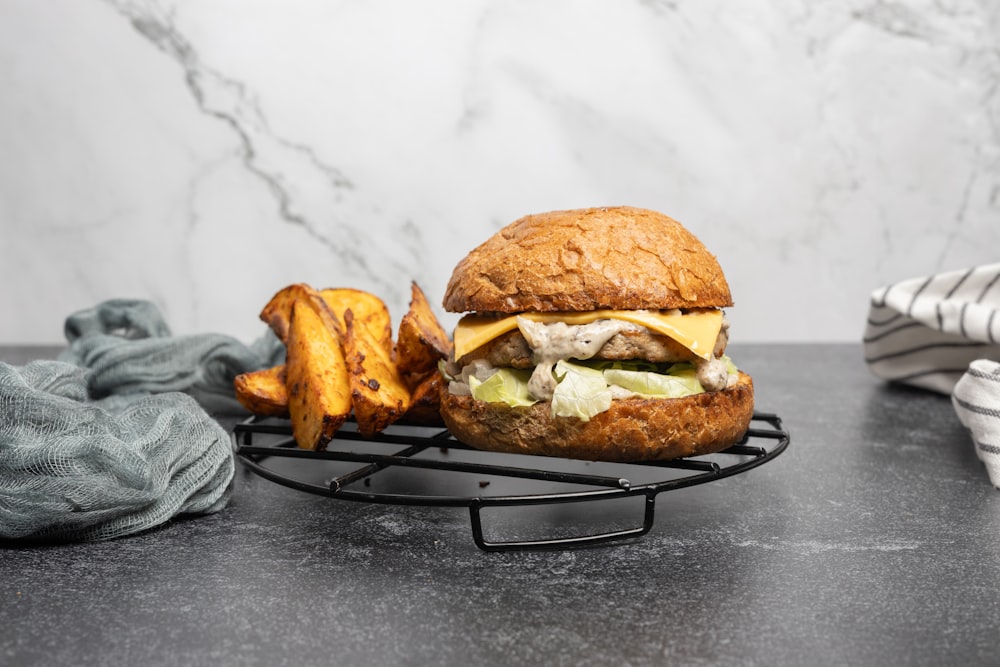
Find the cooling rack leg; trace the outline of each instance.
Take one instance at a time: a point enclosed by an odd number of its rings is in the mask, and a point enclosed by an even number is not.
[[[485,503],[479,501],[469,504],[471,525],[474,542],[481,549],[488,552],[525,550],[536,550],[593,545],[642,536],[649,532],[653,526],[655,518],[655,492],[645,493],[643,519],[641,527],[587,535],[570,537],[521,541],[491,541],[484,538],[481,511]]]

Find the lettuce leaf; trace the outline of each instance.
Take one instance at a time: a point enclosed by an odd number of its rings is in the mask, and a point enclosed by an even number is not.
[[[529,406],[537,402],[528,392],[528,381],[531,375],[530,371],[507,368],[499,368],[486,381],[481,381],[474,376],[469,376],[469,384],[472,396],[478,400],[486,402],[502,402],[512,407]]]
[[[646,362],[596,361],[572,362],[560,360],[553,369],[558,382],[551,401],[553,416],[576,417],[585,421],[610,408],[613,394],[611,386],[619,387],[638,396],[653,398],[676,398],[702,393],[704,389],[698,380],[695,365],[688,363],[679,363],[667,366]],[[485,402],[502,402],[512,407],[532,405],[538,401],[527,390],[532,371],[500,367],[484,381],[471,374],[468,379],[472,397]],[[728,357],[723,357],[731,374],[737,373],[736,367]]]
[[[559,380],[552,398],[552,416],[577,417],[584,421],[589,421],[593,416],[610,408],[612,395],[602,371],[585,366],[561,360],[555,366],[555,375]]]
[[[643,397],[666,398],[678,398],[704,392],[704,390],[697,378],[696,371],[684,369],[669,374],[665,374],[648,371],[638,371],[610,368],[603,371],[604,377],[608,384],[616,385]]]
[[[721,358],[725,363],[728,371],[730,375],[735,375],[739,372],[738,368],[728,355],[723,354]]]

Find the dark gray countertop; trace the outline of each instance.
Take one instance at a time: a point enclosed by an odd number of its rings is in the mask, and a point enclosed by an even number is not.
[[[755,378],[758,408],[781,415],[792,443],[780,457],[748,473],[659,495],[653,531],[634,541],[576,550],[487,553],[474,546],[466,509],[348,502],[287,489],[241,469],[230,506],[217,515],[176,521],[150,532],[113,542],[5,549],[0,556],[0,665],[218,665],[427,665],[514,664],[528,665],[764,664],[769,665],[998,664],[1000,656],[1000,492],[992,487],[946,397],[882,384],[866,371],[858,345],[733,345],[734,358]],[[40,351],[0,347],[0,360],[22,364]]]

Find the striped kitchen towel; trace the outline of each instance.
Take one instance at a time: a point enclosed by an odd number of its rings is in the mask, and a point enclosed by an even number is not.
[[[974,359],[1000,359],[1000,263],[901,281],[876,290],[872,293],[868,318],[863,340],[866,361],[874,374],[887,380],[900,382],[949,394]]]
[[[863,341],[865,359],[871,371],[885,380],[907,384],[950,395],[960,420],[969,429],[979,457],[986,465],[992,484],[1000,489],[1000,332],[1000,263],[906,280],[877,289],[872,294]]]
[[[957,383],[952,394],[952,401],[961,423],[970,430],[975,446],[977,455],[986,466],[992,486],[1000,488],[1000,363],[987,360],[976,360],[971,363],[969,369]]]

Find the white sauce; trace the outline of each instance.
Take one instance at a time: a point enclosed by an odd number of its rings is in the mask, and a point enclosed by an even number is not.
[[[706,391],[718,391],[726,388],[729,378],[728,368],[726,363],[722,360],[715,357],[708,360],[698,359],[696,363],[696,369],[698,381]]]
[[[475,376],[479,381],[484,382],[492,375],[495,370],[485,359],[476,359],[469,364],[462,368],[460,375],[449,383],[449,390],[451,394],[460,395],[471,395],[469,380],[470,376]]]
[[[519,330],[533,351],[533,361],[536,365],[529,382],[529,393],[539,400],[551,400],[557,382],[553,374],[554,365],[561,359],[588,359],[594,356],[613,336],[624,331],[640,331],[644,328],[637,325],[619,320],[605,319],[582,325],[570,325],[560,322],[549,324],[535,322],[519,316],[517,320]]]

